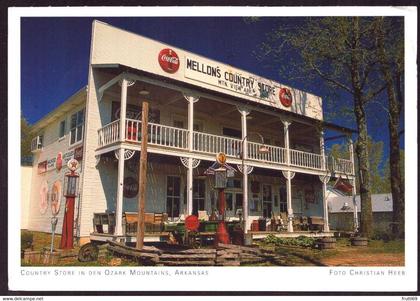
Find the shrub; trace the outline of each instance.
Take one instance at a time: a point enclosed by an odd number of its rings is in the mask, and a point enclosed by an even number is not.
[[[300,236],[296,238],[283,238],[277,237],[271,234],[264,239],[265,243],[269,244],[273,244],[277,246],[281,245],[294,246],[306,247],[310,247],[314,246],[315,240],[314,238],[304,236]]]
[[[386,242],[392,240],[392,235],[384,231],[374,231],[374,232],[371,238],[373,240],[382,240]]]
[[[24,250],[32,247],[33,241],[33,233],[27,231],[23,231],[21,234],[21,249]]]

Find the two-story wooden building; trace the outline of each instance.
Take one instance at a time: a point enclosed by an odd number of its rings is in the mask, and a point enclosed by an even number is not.
[[[65,162],[74,157],[79,161],[80,184],[75,217],[76,238],[87,238],[94,231],[92,220],[95,212],[113,212],[115,216],[114,236],[124,236],[123,212],[137,212],[138,168],[141,137],[141,102],[147,100],[150,106],[148,130],[148,163],[146,212],[168,213],[168,221],[182,219],[187,215],[205,211],[210,215],[218,207],[213,178],[204,172],[215,160],[215,155],[221,151],[227,155],[227,163],[237,171],[230,173],[226,193],[226,218],[238,220],[240,213],[249,232],[254,220],[283,216],[284,233],[297,232],[296,220],[303,217],[320,217],[323,221],[323,233],[329,233],[327,205],[325,201],[326,185],[330,178],[341,176],[354,182],[354,162],[352,152],[349,158],[332,159],[325,154],[323,131],[327,128],[351,135],[350,130],[323,121],[322,98],[187,51],[122,30],[96,20],[93,24],[88,84],[32,127],[37,136],[33,141],[34,163],[31,191],[29,229],[50,232],[50,199],[60,200],[62,193],[60,189],[66,170]],[[58,229],[60,233],[65,205],[61,198]],[[62,168],[55,163],[63,160]]]

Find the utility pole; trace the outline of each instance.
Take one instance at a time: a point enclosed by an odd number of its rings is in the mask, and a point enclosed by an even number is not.
[[[142,111],[141,134],[141,150],[140,154],[139,175],[139,188],[138,211],[138,223],[136,249],[142,249],[144,244],[145,225],[144,221],[145,217],[145,203],[146,195],[147,173],[147,152],[148,130],[148,120],[149,106],[148,102],[144,101],[142,103]]]

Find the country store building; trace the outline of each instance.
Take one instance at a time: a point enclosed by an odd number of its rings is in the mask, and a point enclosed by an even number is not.
[[[214,178],[205,172],[215,162],[216,154],[225,153],[230,170],[226,192],[226,220],[245,220],[246,230],[256,237],[274,232],[285,235],[310,234],[315,228],[305,227],[305,221],[318,221],[316,230],[326,235],[329,231],[326,186],[330,179],[342,178],[354,185],[354,162],[351,139],[349,139],[350,158],[332,158],[325,154],[324,129],[332,130],[351,138],[351,130],[323,121],[322,98],[275,82],[222,63],[95,21],[93,24],[88,84],[33,126],[32,130],[36,135],[31,147],[34,155],[27,225],[29,230],[51,232],[51,204],[59,205],[57,231],[60,235],[66,203],[62,192],[68,161],[73,158],[80,162],[77,171],[80,176],[74,216],[74,236],[84,242],[98,229],[93,218],[95,213],[107,213],[112,227],[108,230],[113,236],[126,237],[127,212],[137,212],[139,156],[141,137],[141,102],[149,101],[147,190],[146,213],[164,214],[166,222],[182,221],[187,215],[194,214],[205,219],[214,214],[217,207],[217,194],[214,188]],[[280,219],[280,226],[273,226]],[[162,239],[157,233],[154,239]]]

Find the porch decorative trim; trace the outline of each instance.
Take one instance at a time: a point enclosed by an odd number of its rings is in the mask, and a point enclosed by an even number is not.
[[[295,172],[289,171],[282,171],[283,176],[287,179],[291,178],[290,179],[290,180],[294,178],[295,174]]]
[[[132,158],[134,156],[135,152],[134,150],[126,149],[124,151],[124,160],[128,160]],[[119,150],[117,149],[118,150],[114,150],[114,154],[117,160],[118,159],[119,161]]]
[[[246,165],[246,174],[251,174],[254,168],[253,166]],[[243,171],[242,166],[241,164],[237,164],[237,168],[243,175]]]
[[[188,162],[189,158],[187,157],[180,157],[180,159],[181,163],[185,166],[184,167],[188,168]],[[198,167],[201,162],[201,160],[193,158],[192,161],[192,168],[194,168]]]
[[[101,157],[100,153],[99,155],[95,155],[96,163],[95,161],[95,166],[96,166],[100,163]]]
[[[321,182],[325,184],[329,182],[331,178],[329,175],[319,175],[319,178]]]

